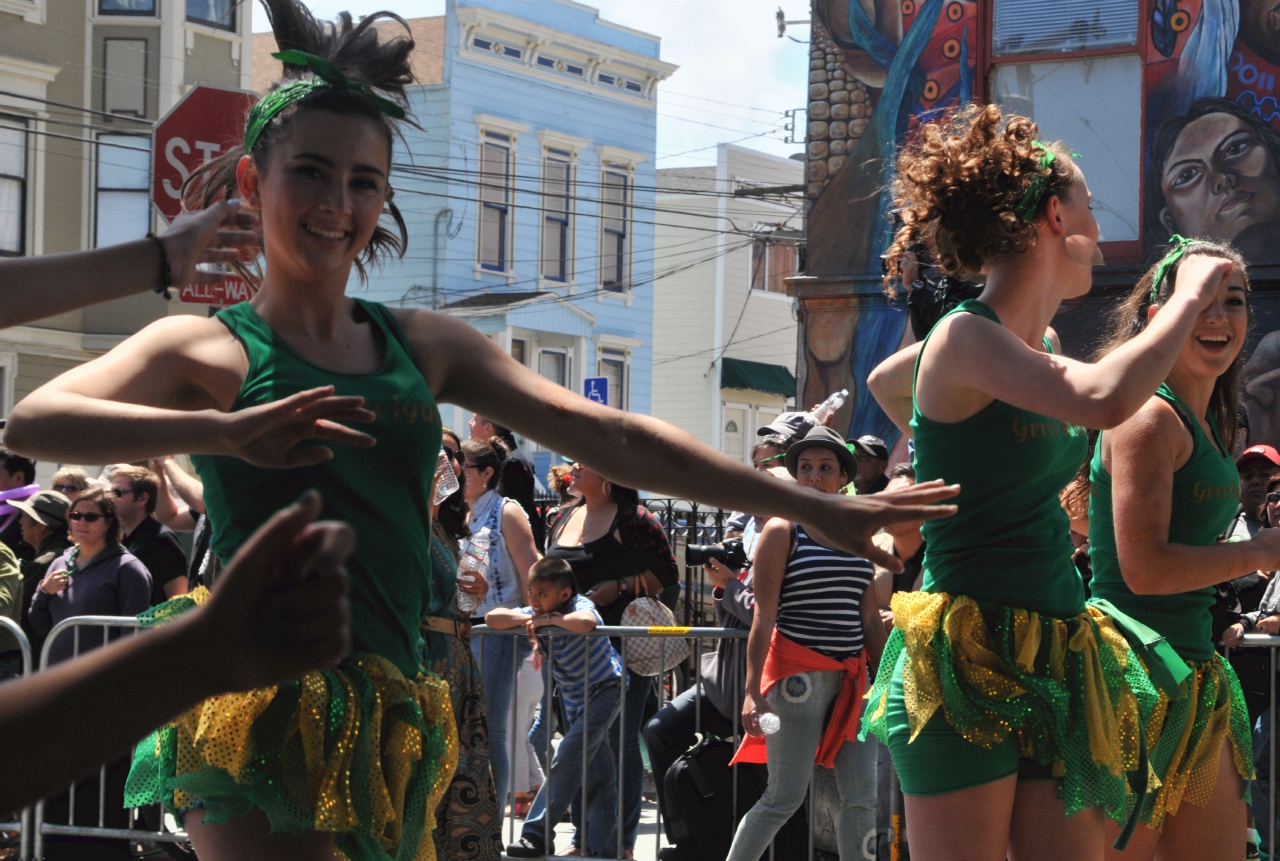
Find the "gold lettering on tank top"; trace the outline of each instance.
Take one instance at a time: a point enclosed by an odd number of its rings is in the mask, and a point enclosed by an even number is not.
[[[370,400],[366,401],[366,407],[375,413],[378,421],[389,419],[394,422],[400,422],[408,425],[412,425],[419,421],[426,423],[440,423],[438,408],[433,404],[423,402],[407,401],[401,401],[398,396],[393,396],[390,401],[376,400]]]
[[[1239,483],[1234,483],[1223,486],[1212,486],[1202,482],[1196,482],[1193,488],[1193,498],[1195,503],[1228,499],[1239,499]]]
[[[1044,422],[1029,422],[1020,417],[1016,417],[1012,423],[1012,432],[1017,443],[1021,444],[1025,443],[1030,439],[1041,439],[1065,436],[1076,436],[1084,432],[1083,428],[1068,422],[1059,420],[1051,420]]]

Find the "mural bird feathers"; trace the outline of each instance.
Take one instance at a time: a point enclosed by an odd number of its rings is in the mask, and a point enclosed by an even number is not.
[[[1177,0],[1156,0],[1152,13],[1151,36],[1153,45],[1164,57],[1171,57],[1176,47],[1177,39],[1177,33],[1171,25],[1172,16],[1178,11]]]

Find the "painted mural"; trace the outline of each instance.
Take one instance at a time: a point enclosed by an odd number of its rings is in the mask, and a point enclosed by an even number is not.
[[[1274,0],[1154,0],[1150,9],[1146,70],[1147,106],[1144,238],[1149,256],[1154,255],[1173,233],[1231,241],[1253,265],[1280,263],[1280,92],[1276,86],[1280,67],[1280,21]],[[1243,405],[1247,411],[1250,441],[1280,446],[1280,306],[1265,292],[1254,295],[1253,347],[1244,376]]]
[[[813,0],[807,153],[807,193],[811,207],[808,218],[807,275],[842,281],[841,298],[803,300],[805,333],[800,377],[801,403],[817,403],[833,391],[846,387],[854,395],[838,418],[852,436],[872,433],[892,444],[899,434],[871,397],[857,382],[901,344],[908,319],[903,305],[886,303],[879,289],[880,258],[892,234],[887,187],[899,145],[921,123],[973,98],[976,72],[977,4],[971,0]]]

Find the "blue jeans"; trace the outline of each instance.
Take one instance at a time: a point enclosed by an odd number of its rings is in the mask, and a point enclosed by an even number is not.
[[[531,652],[531,647],[523,636],[491,635],[471,639],[472,652],[480,666],[486,707],[489,736],[489,752],[500,811],[505,810],[510,779],[510,736],[509,729],[516,676],[519,665]]]
[[[636,842],[641,811],[644,782],[644,765],[640,747],[643,714],[655,679],[627,670],[628,684],[622,708],[623,731],[622,746],[623,775],[619,783],[622,795],[622,828],[624,849],[633,850]],[[589,832],[606,827],[604,819],[608,817],[610,828],[616,816],[616,806],[599,805],[592,799],[587,812]],[[619,755],[619,727],[616,720],[609,730],[608,742],[615,773]],[[574,821],[580,823],[580,809]],[[574,845],[580,845],[575,836]]]
[[[616,757],[612,755],[607,740],[608,728],[614,723],[619,709],[620,685],[614,683],[597,688],[588,699],[586,721],[581,716],[570,725],[552,759],[543,785],[538,791],[522,830],[522,836],[537,844],[543,844],[549,819],[552,832],[581,789],[584,756],[588,764],[586,794],[593,812],[597,807],[613,812],[617,803]],[[612,816],[595,816],[588,813],[587,855],[612,858],[616,850],[617,834]],[[547,843],[545,852],[552,854],[554,847],[553,843]]]
[[[768,782],[765,793],[740,822],[726,861],[758,861],[780,829],[803,803],[810,783],[814,759],[823,733],[826,716],[844,681],[843,671],[801,673],[785,678],[770,690],[766,701],[782,722],[779,731],[767,737]],[[845,742],[838,753],[834,765],[841,800],[840,813],[837,823],[837,844],[841,861],[875,859],[876,798],[876,747],[866,742]]]

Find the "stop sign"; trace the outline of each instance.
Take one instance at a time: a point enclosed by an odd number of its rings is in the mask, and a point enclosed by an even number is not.
[[[197,167],[242,142],[247,113],[259,97],[251,92],[201,83],[193,86],[153,127],[151,186],[152,200],[163,215],[171,221],[181,210],[181,190],[184,182]]]

